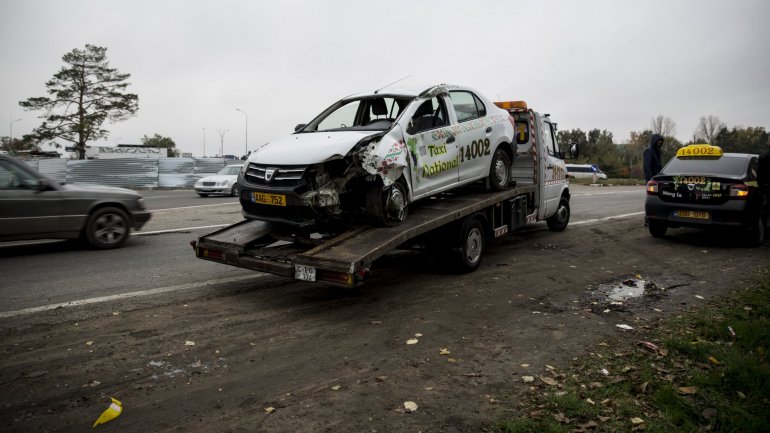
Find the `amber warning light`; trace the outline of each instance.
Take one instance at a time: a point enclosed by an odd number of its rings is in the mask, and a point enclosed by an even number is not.
[[[511,109],[527,109],[527,103],[524,101],[503,101],[501,102],[495,102],[494,104],[500,108],[508,110]]]

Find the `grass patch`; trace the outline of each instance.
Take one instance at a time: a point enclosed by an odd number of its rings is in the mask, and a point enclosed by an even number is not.
[[[766,357],[770,344],[770,274],[755,285],[708,307],[660,322],[654,329],[644,331],[632,340],[624,339],[608,344],[602,343],[598,351],[577,361],[565,371],[547,370],[541,376],[549,376],[557,385],[536,382],[518,417],[498,423],[489,430],[498,433],[548,432],[626,432],[637,431],[669,433],[674,432],[770,432],[770,369]],[[656,346],[650,347],[640,344],[641,340],[652,342]]]

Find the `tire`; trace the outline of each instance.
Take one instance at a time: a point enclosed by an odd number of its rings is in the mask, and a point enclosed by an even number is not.
[[[469,217],[462,223],[460,242],[459,248],[456,252],[454,261],[456,270],[461,273],[466,273],[474,271],[478,268],[483,257],[485,242],[483,225],[478,218]]]
[[[231,191],[231,196],[235,197],[239,197],[240,195],[241,189],[238,183],[235,183],[232,188]]]
[[[408,213],[408,198],[406,185],[402,178],[383,190],[380,182],[370,186],[367,192],[367,213],[372,223],[377,226],[390,227],[395,226],[406,220]]]
[[[761,246],[767,238],[767,216],[764,211],[762,212],[754,218],[746,236],[746,242],[748,246],[754,247]]]
[[[209,194],[205,193],[198,193],[199,196],[205,198],[209,196]]]
[[[126,213],[121,209],[114,207],[104,207],[97,210],[90,215],[84,229],[83,237],[91,247],[98,249],[110,249],[117,248],[123,245],[128,238],[130,233],[129,219]]]
[[[570,216],[570,210],[569,201],[566,197],[562,196],[560,199],[558,207],[556,213],[546,219],[547,225],[550,230],[556,232],[560,232],[565,230],[569,222]]]
[[[502,147],[498,147],[495,151],[490,165],[489,178],[490,189],[497,191],[502,191],[508,189],[510,184],[511,176],[510,172],[512,163],[508,155]]]
[[[667,223],[655,220],[648,220],[648,228],[650,233],[653,237],[660,238],[664,237],[668,228]]]

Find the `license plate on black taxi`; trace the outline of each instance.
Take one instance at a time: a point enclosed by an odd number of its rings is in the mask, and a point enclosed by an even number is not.
[[[257,192],[251,192],[251,201],[255,203],[268,205],[279,206],[287,206],[286,201],[286,196],[282,194],[276,194]]]
[[[681,210],[673,211],[673,215],[677,217],[684,218],[696,219],[707,220],[711,218],[709,212],[703,211],[695,211]]]

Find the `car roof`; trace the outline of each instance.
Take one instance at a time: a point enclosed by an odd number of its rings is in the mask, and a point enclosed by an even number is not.
[[[358,93],[347,96],[342,99],[353,99],[371,96],[401,96],[413,98],[418,96],[427,90],[440,86],[445,87],[448,91],[457,90],[466,90],[473,91],[473,89],[463,86],[448,84],[431,84],[429,85],[414,85],[388,86],[372,92],[368,92]]]

